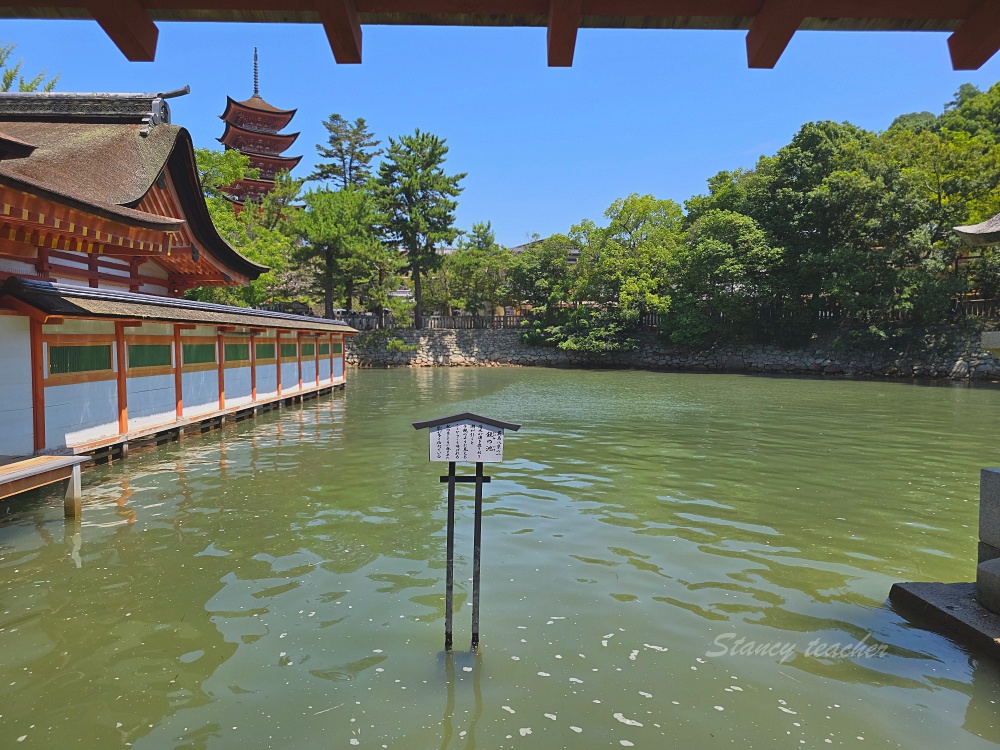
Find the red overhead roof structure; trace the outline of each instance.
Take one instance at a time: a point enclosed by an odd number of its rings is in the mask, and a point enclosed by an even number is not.
[[[0,18],[94,18],[130,61],[153,61],[159,32],[154,21],[209,21],[322,23],[338,63],[361,63],[363,24],[547,27],[549,66],[572,65],[578,28],[713,29],[747,30],[746,41],[749,67],[772,68],[797,30],[862,31],[928,31],[951,32],[947,40],[955,70],[978,69],[1000,49],[1000,0],[10,0],[0,7]]]

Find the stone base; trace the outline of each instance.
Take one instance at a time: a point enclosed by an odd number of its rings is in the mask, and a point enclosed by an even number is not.
[[[988,655],[1000,659],[1000,616],[984,608],[977,600],[975,583],[952,583],[907,582],[894,584],[888,597],[901,613],[912,617],[933,629],[943,630],[963,643],[982,649]]]

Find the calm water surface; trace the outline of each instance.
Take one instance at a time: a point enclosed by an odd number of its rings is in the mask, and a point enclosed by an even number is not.
[[[0,748],[455,748],[888,748],[986,748],[1000,744],[1000,669],[943,636],[914,627],[885,603],[892,582],[902,580],[970,580],[974,575],[979,467],[997,465],[999,389],[873,382],[525,369],[355,371],[346,392],[86,473],[83,525],[64,524],[58,493],[40,493],[0,505]],[[482,654],[442,657],[445,493],[413,421],[468,409],[523,423],[485,495]],[[469,643],[472,488],[460,488],[456,642]],[[815,655],[819,645],[860,643],[881,649],[882,657]],[[771,656],[731,652],[763,644],[785,648]]]

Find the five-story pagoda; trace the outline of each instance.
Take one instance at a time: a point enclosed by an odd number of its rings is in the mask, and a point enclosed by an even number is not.
[[[224,190],[239,208],[248,200],[258,201],[273,189],[276,174],[283,170],[291,171],[301,160],[301,156],[292,157],[280,155],[298,138],[299,133],[283,134],[278,132],[288,125],[297,111],[278,109],[261,98],[259,92],[258,60],[256,47],[254,53],[254,89],[252,97],[243,101],[236,101],[228,96],[226,110],[220,117],[225,123],[225,131],[219,140],[227,149],[234,149],[249,157],[251,167],[259,170],[258,178],[238,180]]]

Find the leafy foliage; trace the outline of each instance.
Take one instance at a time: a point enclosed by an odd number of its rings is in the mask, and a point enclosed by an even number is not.
[[[370,132],[364,118],[358,118],[352,123],[338,114],[334,113],[322,123],[328,134],[328,146],[317,144],[317,152],[325,160],[317,164],[314,172],[309,176],[309,180],[331,181],[340,189],[362,187],[371,175],[371,161],[383,152],[377,148],[380,143]]]
[[[0,92],[8,92],[12,91],[25,92],[43,91],[48,92],[54,90],[60,76],[47,78],[47,70],[43,69],[33,77],[25,78],[23,71],[23,59],[18,59],[13,65],[9,64],[12,56],[17,47],[17,43],[0,41]]]
[[[389,140],[389,145],[373,186],[385,217],[383,228],[386,238],[399,244],[405,251],[415,299],[414,320],[416,328],[422,327],[422,275],[441,266],[442,258],[436,248],[455,240],[459,232],[454,226],[457,197],[463,189],[459,185],[465,174],[446,175],[443,168],[448,151],[443,138],[418,130],[412,135]]]

